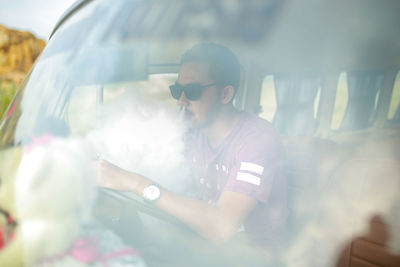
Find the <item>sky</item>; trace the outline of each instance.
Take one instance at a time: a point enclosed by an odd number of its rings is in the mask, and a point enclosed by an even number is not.
[[[53,28],[67,8],[77,0],[0,0],[0,24],[13,29],[32,32],[37,37],[47,41]]]

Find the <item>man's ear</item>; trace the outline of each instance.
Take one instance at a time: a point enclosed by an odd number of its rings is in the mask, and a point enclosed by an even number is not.
[[[221,92],[221,103],[223,104],[227,104],[231,102],[234,96],[234,94],[235,90],[234,90],[233,86],[229,85],[224,87],[223,87],[220,92]]]

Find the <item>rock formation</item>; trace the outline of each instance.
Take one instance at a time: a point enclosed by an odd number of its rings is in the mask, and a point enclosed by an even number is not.
[[[33,34],[10,29],[0,25],[0,117],[8,105],[9,101],[12,99],[18,87],[21,83],[37,57],[38,57],[45,45],[44,41],[36,38]]]
[[[25,75],[31,67],[34,61],[41,52],[45,45],[45,41],[35,38],[34,35],[28,32],[22,32],[15,30],[10,30],[0,24],[0,81],[11,81],[19,85]]]

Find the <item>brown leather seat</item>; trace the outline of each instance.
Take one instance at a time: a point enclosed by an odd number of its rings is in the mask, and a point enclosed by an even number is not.
[[[396,159],[365,157],[358,156],[357,158],[352,158],[345,162],[333,175],[333,179],[345,180],[358,175],[360,183],[355,185],[356,187],[349,192],[355,192],[352,197],[353,201],[352,213],[348,214],[353,218],[354,230],[360,230],[359,224],[364,222],[366,225],[363,232],[355,231],[356,237],[349,240],[344,252],[341,255],[337,265],[341,267],[354,266],[363,266],[367,267],[376,266],[385,266],[389,267],[400,266],[400,250],[396,253],[390,252],[388,245],[389,239],[398,236],[395,232],[400,231],[400,218],[393,218],[392,214],[394,210],[400,208],[399,196],[400,188],[400,161]]]
[[[309,137],[284,137],[284,143],[286,147],[287,161],[286,167],[288,180],[291,214],[292,236],[292,249],[289,245],[289,254],[297,242],[304,242],[308,235],[300,235],[312,227],[325,237],[318,237],[321,243],[314,245],[314,252],[316,257],[324,257],[322,251],[331,249],[330,253],[336,257],[337,266],[343,267],[352,266],[400,266],[400,250],[396,253],[390,252],[388,248],[388,242],[390,237],[396,229],[400,232],[400,218],[390,218],[391,210],[400,208],[400,148],[400,140],[396,134],[383,137],[378,135],[361,138],[354,137],[341,143]],[[329,248],[329,244],[338,243],[336,249]],[[304,251],[304,253],[313,253],[313,251]],[[335,262],[330,261],[332,266]]]

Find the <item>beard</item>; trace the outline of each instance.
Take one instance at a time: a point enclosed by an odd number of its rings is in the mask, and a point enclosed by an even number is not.
[[[197,112],[191,111],[192,110],[187,110],[187,118],[190,128],[194,129],[203,130],[207,130],[207,129],[212,127],[216,122],[221,113],[222,109],[222,105],[217,101],[211,104],[213,105],[208,105],[207,107],[202,109]]]

